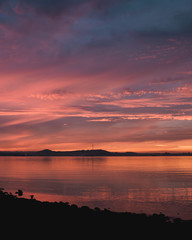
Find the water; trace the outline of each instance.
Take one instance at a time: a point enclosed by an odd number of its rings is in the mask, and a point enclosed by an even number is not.
[[[92,208],[98,207],[102,209],[106,208],[115,211],[123,211],[152,214],[161,212],[172,217],[180,217],[184,219],[192,219],[192,157],[154,157],[149,157],[0,157],[0,187],[4,187],[6,191],[14,193],[18,189],[22,189],[25,197],[29,198],[32,194],[37,200],[50,201],[61,201],[80,206],[86,205]]]

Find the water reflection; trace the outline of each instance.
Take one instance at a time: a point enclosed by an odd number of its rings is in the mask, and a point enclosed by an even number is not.
[[[62,201],[72,203],[79,205],[88,205],[92,207],[108,208],[118,211],[144,212],[148,213],[161,212],[171,216],[179,216],[185,218],[192,218],[190,209],[192,202],[192,162],[190,157],[93,157],[0,157],[0,187],[4,187],[8,191],[14,192],[17,189],[22,189],[27,197],[34,194],[36,199],[52,201]]]

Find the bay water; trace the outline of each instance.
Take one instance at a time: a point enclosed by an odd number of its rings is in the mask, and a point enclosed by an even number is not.
[[[98,207],[101,209],[109,209],[113,211],[142,213],[151,214],[160,212],[171,217],[179,217],[183,219],[192,219],[192,157],[182,156],[173,156],[117,157],[32,157],[28,156],[24,157],[0,157],[0,187],[4,187],[5,191],[14,193],[19,189],[23,190],[25,198],[29,198],[32,194],[36,200],[46,201],[69,202],[69,204],[75,204],[79,206],[88,206],[92,208]]]

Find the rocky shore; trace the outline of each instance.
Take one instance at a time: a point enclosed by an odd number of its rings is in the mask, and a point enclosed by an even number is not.
[[[4,189],[0,189],[0,201],[1,225],[7,228],[14,229],[14,234],[22,234],[25,230],[32,235],[39,233],[43,234],[44,236],[57,235],[62,236],[67,234],[74,237],[75,236],[79,238],[81,236],[90,239],[104,235],[109,237],[118,236],[118,239],[126,239],[126,237],[130,237],[130,234],[134,234],[134,236],[153,236],[153,234],[157,234],[158,236],[166,234],[176,235],[180,233],[186,234],[192,230],[192,220],[188,221],[177,218],[172,219],[162,213],[150,215],[125,212],[113,212],[106,209],[102,210],[98,208],[92,209],[86,206],[79,207],[73,204],[69,206],[69,203],[59,202],[42,202],[35,199],[31,195],[31,199],[22,198],[22,191],[18,190],[15,194],[5,192]]]

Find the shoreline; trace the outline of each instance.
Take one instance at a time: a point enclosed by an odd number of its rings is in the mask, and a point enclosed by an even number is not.
[[[143,213],[117,212],[111,211],[107,209],[102,210],[98,208],[92,209],[86,206],[79,207],[74,204],[70,205],[66,202],[49,202],[36,200],[32,195],[30,200],[22,197],[22,191],[18,190],[15,195],[5,192],[3,188],[0,189],[0,204],[1,218],[9,220],[9,224],[15,225],[17,220],[22,226],[28,223],[28,227],[32,227],[37,230],[40,225],[42,228],[50,226],[52,230],[57,229],[62,226],[67,232],[69,228],[78,229],[84,229],[84,228],[100,231],[107,232],[113,235],[113,232],[120,232],[126,235],[135,228],[148,230],[151,229],[158,229],[162,231],[173,231],[182,230],[189,231],[192,227],[192,220],[183,220],[179,218],[172,218],[167,216],[162,213],[149,215]]]
[[[123,156],[192,156],[192,152],[147,152],[143,153],[135,152],[112,152],[100,149],[90,150],[86,150],[66,151],[54,151],[47,149],[40,151],[0,151],[0,156],[75,156],[80,156],[84,157],[89,156],[97,156],[95,157],[104,156],[120,156],[118,157]]]

